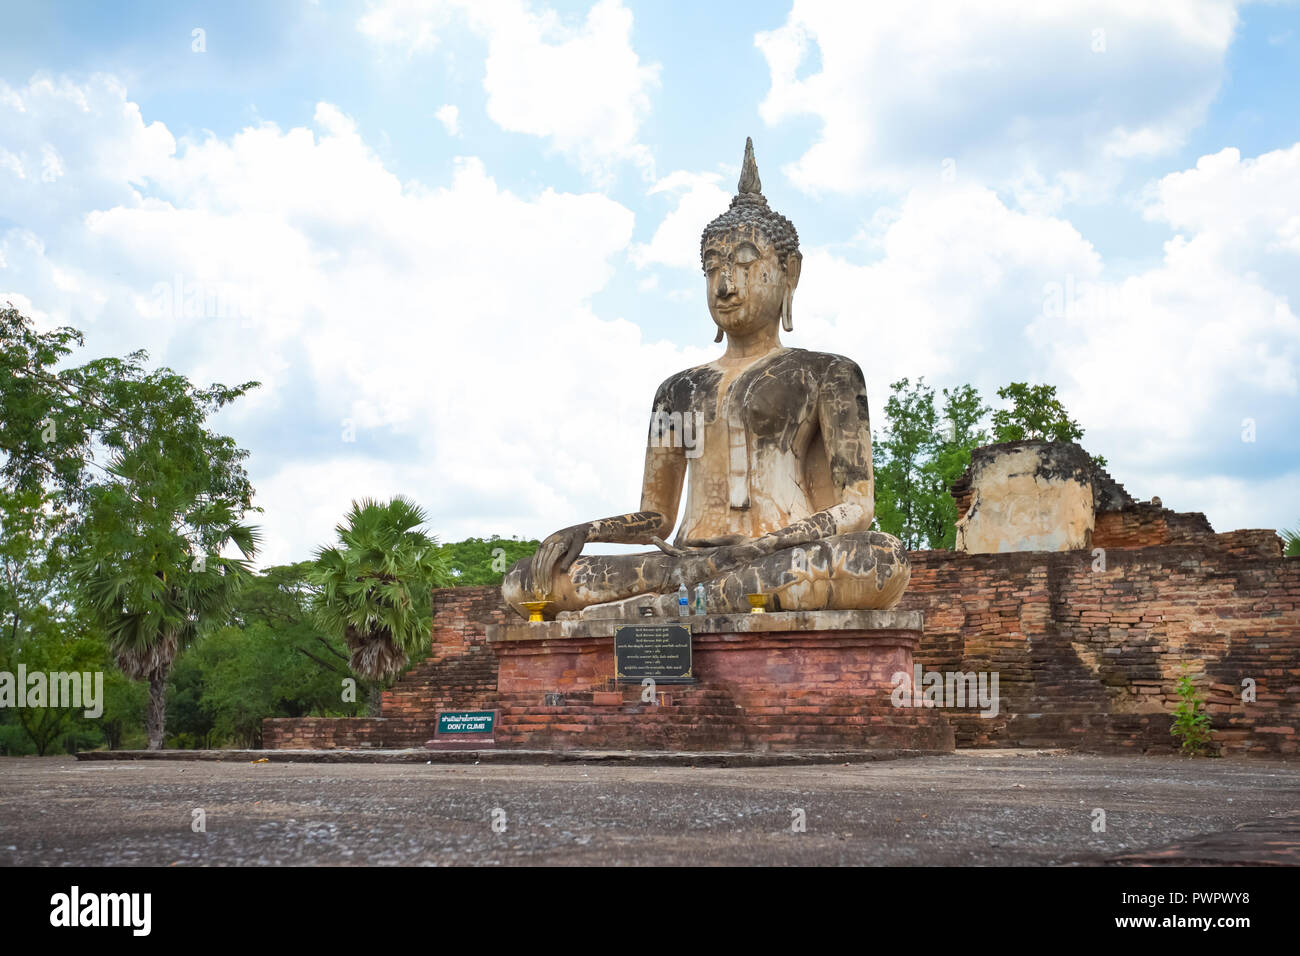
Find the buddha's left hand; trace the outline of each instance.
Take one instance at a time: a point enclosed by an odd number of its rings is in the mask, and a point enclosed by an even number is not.
[[[590,524],[585,523],[567,528],[550,535],[539,548],[531,562],[531,584],[534,592],[543,598],[550,597],[553,588],[554,572],[565,572],[580,553],[590,531]]]

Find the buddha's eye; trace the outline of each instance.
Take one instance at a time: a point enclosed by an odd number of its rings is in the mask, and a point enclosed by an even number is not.
[[[735,255],[736,264],[747,265],[755,261],[760,257],[756,248],[748,244],[743,244],[737,248]]]

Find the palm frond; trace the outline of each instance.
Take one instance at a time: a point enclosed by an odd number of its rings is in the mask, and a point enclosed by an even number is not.
[[[432,627],[430,594],[433,588],[448,583],[450,575],[435,538],[418,529],[427,519],[426,513],[410,499],[400,495],[383,504],[367,498],[353,502],[343,523],[336,528],[338,546],[318,548],[308,579],[316,589],[313,603],[320,626],[329,632],[344,637],[351,652],[351,666],[360,675],[377,680],[399,672],[411,657],[421,653],[428,644]]]

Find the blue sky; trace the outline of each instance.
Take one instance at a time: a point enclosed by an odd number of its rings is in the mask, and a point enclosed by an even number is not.
[[[873,409],[882,409],[892,380],[922,376],[937,386],[974,382],[987,396],[1009,380],[1051,381],[1129,491],[1184,511],[1205,511],[1218,529],[1300,525],[1300,326],[1294,310],[1300,291],[1300,16],[1295,5],[1206,2],[1048,4],[916,4],[905,11],[805,2],[686,3],[383,0],[362,4],[6,4],[0,43],[0,293],[43,323],[71,322],[87,330],[88,356],[141,348],[197,379],[264,382],[256,397],[224,413],[220,424],[249,448],[270,560],[294,560],[325,539],[352,497],[408,492],[427,506],[441,535],[534,534],[637,507],[643,422],[657,381],[716,353],[696,257],[700,227],[727,205],[747,135],[753,136],[766,197],[798,226],[805,259],[789,344],[846,353],[863,365]],[[1076,300],[1062,312],[1050,307],[1054,290]]]

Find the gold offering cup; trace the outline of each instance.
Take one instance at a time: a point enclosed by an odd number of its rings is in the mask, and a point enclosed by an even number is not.
[[[530,623],[541,622],[545,620],[543,613],[547,608],[551,606],[552,602],[544,600],[537,600],[533,601],[521,602],[523,607],[528,610],[529,614],[528,620]]]
[[[768,599],[766,595],[761,593],[756,593],[752,594],[748,594],[747,598],[751,606],[751,613],[765,613],[765,609]]]

